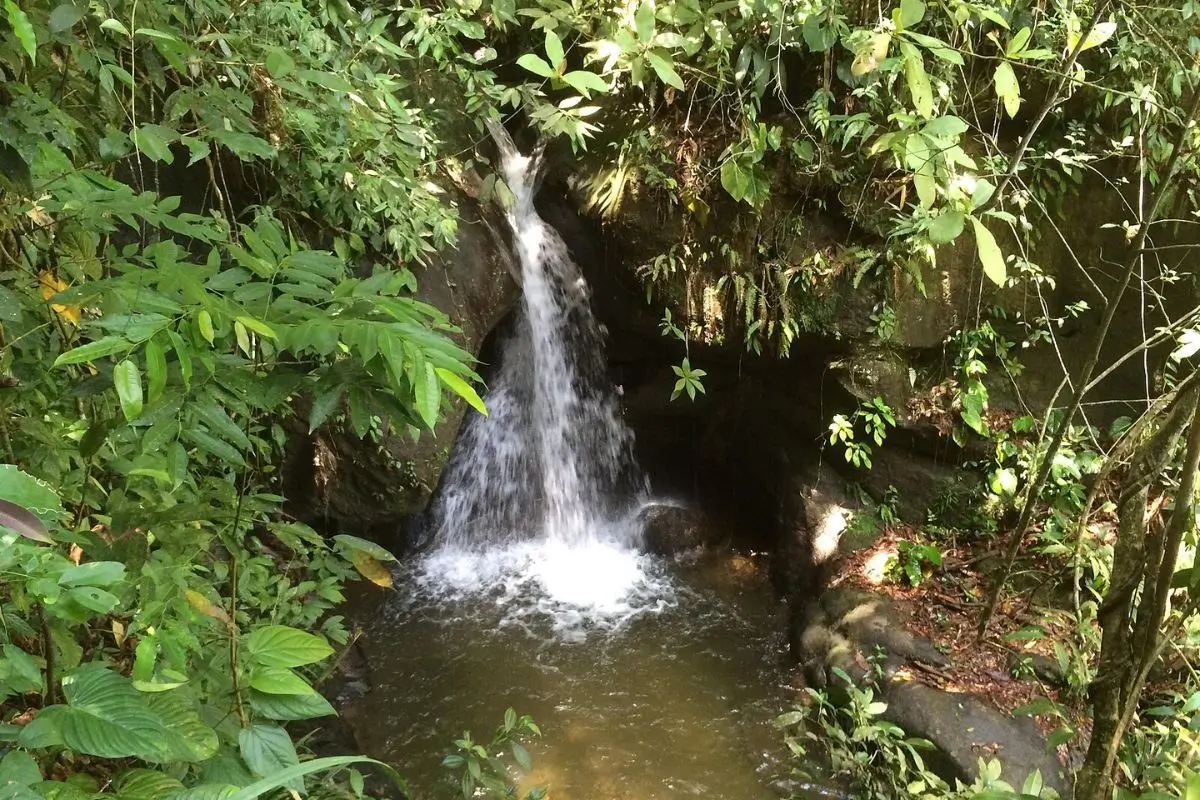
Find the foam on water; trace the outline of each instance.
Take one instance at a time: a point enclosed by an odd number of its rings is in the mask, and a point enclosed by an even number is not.
[[[505,620],[520,621],[535,613],[551,618],[557,631],[575,639],[594,629],[610,629],[640,613],[658,610],[671,602],[671,585],[651,559],[639,552],[641,533],[632,521],[647,496],[646,482],[632,455],[632,436],[621,420],[615,391],[607,379],[602,334],[589,306],[589,288],[559,235],[539,217],[533,202],[538,158],[519,154],[501,127],[491,129],[502,155],[504,176],[514,199],[508,213],[521,270],[523,302],[490,381],[487,417],[472,416],[455,446],[443,483],[426,522],[436,537],[433,550],[417,562],[417,581],[427,595],[443,598],[487,596],[510,611]]]

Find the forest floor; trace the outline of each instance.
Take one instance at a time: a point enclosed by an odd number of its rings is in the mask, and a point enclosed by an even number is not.
[[[1065,725],[1076,732],[1069,742],[1057,748],[1064,763],[1079,755],[1069,751],[1090,739],[1090,721],[1081,683],[1073,679],[1070,652],[1056,652],[1054,641],[1072,641],[1076,638],[1069,591],[1064,598],[1061,563],[1035,557],[1019,562],[1015,583],[1019,588],[1006,591],[982,641],[976,635],[988,585],[988,573],[999,563],[999,554],[989,548],[990,541],[939,542],[942,566],[926,569],[924,578],[914,587],[900,581],[886,568],[901,541],[921,541],[929,539],[909,525],[888,525],[872,546],[847,556],[835,585],[876,593],[888,597],[912,633],[927,637],[950,661],[945,667],[911,664],[911,679],[949,691],[980,695],[1005,714],[1029,714],[1048,737]],[[1049,711],[1056,708],[1058,713],[1031,713],[1034,709]]]

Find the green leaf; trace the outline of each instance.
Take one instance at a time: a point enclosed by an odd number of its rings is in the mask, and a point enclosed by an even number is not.
[[[317,693],[301,695],[282,695],[265,693],[252,689],[249,694],[250,704],[257,715],[270,720],[287,721],[310,719],[333,715],[337,712],[324,697]]]
[[[82,17],[82,12],[77,7],[70,3],[65,3],[56,7],[49,16],[48,25],[51,34],[57,34],[70,30]]]
[[[58,578],[58,583],[63,586],[77,586],[81,585],[102,586],[109,586],[125,579],[125,566],[122,562],[106,561],[96,561],[67,567]]]
[[[925,16],[926,10],[926,5],[924,0],[901,0],[899,21],[901,29],[907,29],[921,22]]]
[[[52,526],[57,525],[64,513],[61,501],[56,491],[46,482],[20,470],[16,465],[0,464],[0,498],[30,512],[47,525]]]
[[[273,47],[268,51],[265,61],[266,68],[273,78],[278,79],[283,77],[292,72],[295,68],[295,63],[291,56],[281,48]]]
[[[1021,53],[1025,50],[1032,33],[1030,27],[1023,27],[1011,38],[1005,50],[1006,57],[1011,58],[1019,58]]]
[[[391,562],[397,561],[396,557],[386,549],[376,543],[347,534],[340,534],[333,537],[334,541],[345,550],[353,552],[360,552],[380,561]]]
[[[248,329],[264,337],[272,339],[276,339],[277,335],[273,329],[267,323],[249,316],[238,316],[234,319],[243,325]]]
[[[1118,23],[1110,21],[1096,24],[1081,47],[1080,52],[1099,46],[1109,40],[1116,33]],[[1080,33],[1074,32],[1068,36],[1067,51],[1073,51],[1079,41]]]
[[[155,339],[150,339],[145,346],[145,351],[147,378],[147,397],[149,402],[153,403],[161,396],[167,380],[167,363],[162,345]]]
[[[446,368],[438,367],[434,371],[448,389],[466,401],[469,405],[483,416],[487,416],[488,412],[483,401],[473,388],[458,375]]]
[[[549,65],[555,74],[560,74],[563,72],[565,56],[564,51],[563,44],[557,35],[551,29],[547,29],[545,37],[545,50],[548,60]]]
[[[264,139],[249,133],[233,131],[228,131],[222,128],[217,128],[209,131],[213,141],[229,150],[241,160],[249,160],[254,158],[271,159],[276,155],[276,149]]]
[[[951,115],[945,115],[929,121],[922,129],[922,132],[928,136],[939,138],[948,138],[956,140],[969,129],[967,123],[959,117]]]
[[[148,760],[157,760],[161,754],[166,729],[159,718],[151,712],[142,697],[127,679],[98,664],[87,664],[76,669],[63,679],[62,684],[67,705],[52,718],[65,746],[78,753],[108,758],[138,757]]]
[[[141,768],[134,768],[121,773],[115,780],[116,796],[122,800],[164,800],[184,788],[183,784],[173,777],[156,770]]]
[[[341,76],[334,73],[305,69],[301,69],[296,74],[301,81],[314,83],[332,91],[345,92],[350,92],[354,90],[354,86]]]
[[[904,68],[906,80],[912,102],[919,115],[927,118],[933,116],[933,97],[930,81],[923,64],[923,57],[916,47],[906,42],[902,42],[901,47],[904,57]]]
[[[437,379],[433,364],[429,362],[425,362],[422,368],[419,364],[414,372],[414,400],[418,413],[428,429],[433,430],[437,423],[441,397],[441,387]]]
[[[1002,287],[1006,284],[1007,272],[1005,261],[993,235],[976,217],[970,216],[969,218],[974,228],[977,252],[985,273],[989,279],[998,286]]]
[[[25,12],[11,0],[5,0],[5,8],[8,22],[22,47],[30,59],[31,63],[36,63],[36,52],[37,44],[34,30]]]
[[[407,796],[407,787],[405,783],[390,765],[367,757],[353,756],[332,756],[314,759],[279,771],[229,796],[223,800],[257,800],[264,795],[275,791],[286,786],[293,786],[295,782],[312,773],[355,763],[370,763],[383,770]]]
[[[127,421],[134,421],[141,415],[143,408],[143,393],[140,372],[136,363],[131,360],[127,359],[116,365],[113,371],[113,378],[123,414]]]
[[[147,700],[149,707],[164,723],[166,730],[162,743],[163,752],[158,761],[163,762],[178,762],[201,763],[211,758],[219,751],[220,741],[215,730],[202,720],[200,706],[186,689],[166,690],[173,684],[152,684],[158,693],[150,695]]]
[[[309,419],[309,433],[313,432],[323,424],[329,416],[338,406],[346,387],[340,383],[331,387],[320,388],[314,397],[310,408]]]
[[[169,145],[169,140],[177,137],[174,131],[160,125],[146,124],[131,132],[131,138],[136,148],[153,161],[169,164],[173,163],[174,157]]]
[[[720,171],[720,178],[722,186],[730,196],[739,201],[746,197],[749,191],[750,175],[735,158],[729,158],[722,165]]]
[[[27,753],[19,750],[10,750],[0,761],[0,792],[9,785],[23,786],[27,787],[42,781],[42,776],[36,761]]]
[[[202,337],[211,345],[214,343],[215,334],[212,317],[207,310],[202,309],[198,312],[197,319],[197,323],[198,329]]]
[[[55,359],[53,366],[57,367],[61,366],[95,361],[113,354],[126,351],[133,347],[133,343],[121,337],[113,336],[108,336],[72,349],[61,354]]]
[[[656,51],[650,51],[648,54],[648,59],[653,69],[660,80],[664,83],[680,91],[684,90],[684,83],[676,71],[671,61]]]
[[[517,64],[530,72],[545,78],[551,77],[555,74],[553,69],[541,58],[534,54],[526,54],[517,59]]]
[[[238,737],[239,748],[243,759],[252,772],[261,777],[280,780],[280,786],[286,786],[299,792],[304,790],[303,779],[298,775],[283,778],[283,773],[289,768],[298,766],[299,762],[294,745],[288,733],[280,726],[263,724],[255,724],[241,730]]]
[[[996,94],[1002,101],[1006,112],[1010,118],[1015,116],[1019,110],[1021,99],[1019,85],[1014,70],[1009,62],[1003,61],[996,68],[994,75],[994,85]]]
[[[42,668],[35,658],[14,644],[6,643],[2,650],[8,673],[5,680],[11,690],[17,693],[36,692],[44,692],[45,684]],[[5,782],[0,778],[0,787]]]
[[[565,74],[561,79],[585,97],[589,98],[592,91],[606,93],[611,88],[600,76],[588,71],[577,70]]]
[[[963,231],[967,216],[960,211],[948,210],[935,217],[930,223],[927,231],[930,241],[937,245],[945,244],[955,240]]]
[[[321,661],[333,654],[333,649],[323,637],[283,625],[268,625],[256,629],[246,637],[245,648],[249,659],[255,664],[271,667],[288,668],[304,666]]]
[[[294,695],[312,694],[316,691],[301,677],[289,669],[275,667],[255,666],[251,673],[250,682],[251,687],[267,694]]]
[[[1015,495],[1018,484],[1018,479],[1016,474],[1012,469],[1005,468],[997,470],[993,475],[991,482],[991,488],[994,493],[1001,496],[1011,496]]]

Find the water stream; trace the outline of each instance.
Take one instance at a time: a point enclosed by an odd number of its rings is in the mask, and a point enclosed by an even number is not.
[[[638,513],[651,499],[605,370],[603,336],[589,306],[587,285],[557,233],[539,217],[533,204],[538,158],[519,154],[502,129],[495,129],[512,200],[509,213],[523,286],[523,306],[489,378],[488,417],[472,415],[457,442],[439,492],[424,522],[432,545],[398,575],[399,600],[373,620],[366,638],[374,690],[346,710],[364,746],[400,767],[415,786],[438,786],[444,776],[439,761],[449,742],[467,728],[482,737],[494,728],[509,705],[534,716],[546,737],[531,748],[536,768],[522,785],[548,784],[557,800],[651,800],[699,796],[745,800],[777,797],[788,770],[780,735],[768,723],[789,704],[774,600],[756,559],[724,553],[677,563],[641,553]]]

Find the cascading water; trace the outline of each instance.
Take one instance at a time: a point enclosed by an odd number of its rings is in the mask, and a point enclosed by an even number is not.
[[[539,159],[520,155],[503,129],[494,125],[492,132],[501,152],[505,179],[513,197],[508,213],[524,291],[522,307],[506,342],[487,398],[489,417],[473,416],[456,445],[441,491],[427,521],[435,537],[435,550],[424,559],[422,581],[426,587],[475,592],[500,590],[503,598],[535,596],[542,610],[552,610],[562,623],[621,620],[643,607],[656,607],[666,600],[652,574],[649,560],[636,551],[639,535],[634,516],[648,494],[645,481],[632,455],[632,436],[620,418],[616,394],[605,374],[603,336],[589,306],[587,285],[559,235],[537,213],[533,201]]]
[[[646,483],[632,456],[632,437],[621,421],[616,394],[606,378],[602,333],[589,307],[587,286],[558,235],[537,215],[533,205],[536,159],[523,158],[499,129],[507,183],[515,199],[509,212],[525,295],[489,381],[488,416],[472,415],[456,445],[441,488],[425,522],[433,540],[425,556],[405,562],[395,603],[370,619],[362,646],[372,669],[372,691],[343,710],[368,752],[400,767],[416,786],[446,787],[441,749],[465,729],[482,733],[498,722],[508,705],[533,716],[547,736],[529,744],[535,770],[521,781],[526,789],[545,782],[558,800],[680,800],[699,796],[768,800],[803,788],[787,783],[786,754],[770,721],[785,703],[772,593],[756,560],[728,553],[676,563],[640,554],[637,515],[649,499]]]

